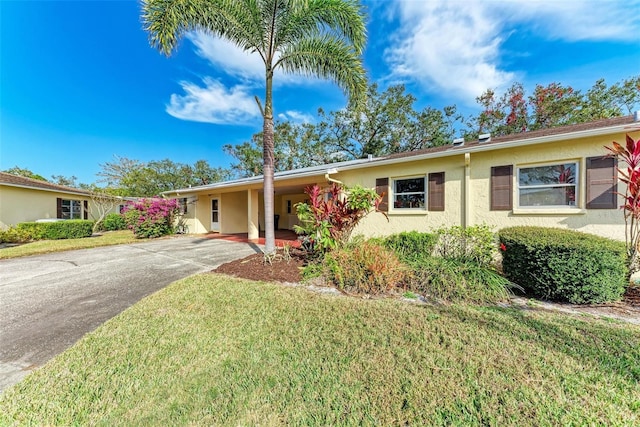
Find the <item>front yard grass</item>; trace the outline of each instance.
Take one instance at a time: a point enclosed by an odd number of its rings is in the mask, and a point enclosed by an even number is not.
[[[640,425],[640,327],[539,311],[458,305],[432,307],[388,299],[361,299],[314,293],[305,289],[234,279],[224,275],[206,274],[184,279],[149,297],[108,322],[0,396],[0,425],[495,425]]]
[[[15,246],[11,246],[0,249],[0,259],[13,258],[24,256],[79,249],[83,249],[104,246],[132,243],[141,241],[129,230],[104,232],[98,236],[74,239],[46,240],[32,242]]]

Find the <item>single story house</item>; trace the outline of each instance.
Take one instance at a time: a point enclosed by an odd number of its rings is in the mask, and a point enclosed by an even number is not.
[[[46,219],[96,219],[92,215],[92,203],[90,191],[59,185],[44,181],[32,179],[3,172],[0,172],[0,228],[5,229],[22,222],[28,222]],[[117,205],[113,211],[117,212]]]
[[[604,149],[614,141],[624,144],[626,133],[636,139],[640,138],[640,113],[629,116],[498,137],[482,134],[477,141],[454,140],[451,145],[423,150],[324,165],[276,173],[274,178],[275,206],[279,229],[290,229],[297,223],[296,204],[306,200],[305,187],[315,184],[325,187],[336,181],[348,186],[359,185],[377,190],[383,197],[381,208],[388,216],[372,213],[361,222],[355,232],[370,237],[414,230],[423,231],[456,225],[467,226],[485,224],[495,229],[518,225],[535,225],[572,229],[623,240],[625,227],[619,192],[625,192],[617,177],[617,161]],[[186,209],[185,219],[192,232],[248,233],[250,239],[258,238],[259,230],[263,228],[263,176],[257,176],[167,192],[167,196],[179,198]]]

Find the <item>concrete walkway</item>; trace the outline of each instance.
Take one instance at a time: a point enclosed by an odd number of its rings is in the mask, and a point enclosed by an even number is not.
[[[149,242],[64,252],[13,259],[0,260],[0,392],[23,378],[27,373],[43,364],[72,345],[84,335],[146,296],[177,280],[199,272],[209,271],[226,262],[247,256],[259,250],[257,246],[220,240],[189,237],[176,237]]]

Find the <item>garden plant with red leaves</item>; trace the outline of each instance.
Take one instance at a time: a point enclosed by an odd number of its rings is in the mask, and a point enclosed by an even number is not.
[[[297,233],[305,236],[304,245],[306,249],[312,252],[325,252],[335,248],[340,244],[347,242],[358,222],[373,210],[377,211],[381,198],[375,191],[358,186],[347,188],[333,182],[327,190],[323,190],[317,185],[310,186],[305,189],[305,193],[310,196],[309,203],[300,203],[296,205],[298,215],[301,225],[293,227]]]
[[[626,168],[620,167],[617,168],[620,181],[625,184],[624,204],[620,207],[623,209],[626,227],[626,237],[627,251],[632,272],[638,270],[640,235],[640,139],[635,140],[627,134],[625,146],[613,141],[611,147],[604,147],[614,154],[618,160],[626,163]]]

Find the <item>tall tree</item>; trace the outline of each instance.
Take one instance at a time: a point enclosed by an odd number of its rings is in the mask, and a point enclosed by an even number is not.
[[[100,165],[102,169],[97,175],[103,177],[102,182],[106,182],[108,187],[117,191],[111,191],[118,196],[138,196],[149,197],[158,195],[165,191],[194,186],[210,184],[228,179],[231,175],[228,170],[220,168],[213,168],[204,160],[198,160],[192,165],[174,162],[170,158],[146,163],[122,157],[115,156],[116,161],[104,163]]]
[[[299,124],[286,121],[284,122],[276,122],[274,128],[274,171],[276,172],[330,163],[331,159],[327,152],[316,131],[316,126],[308,123]],[[238,163],[232,163],[231,167],[239,177],[257,176],[263,173],[262,150],[263,133],[259,132],[253,135],[250,141],[246,141],[238,145],[227,144],[223,146],[223,150],[236,159]]]
[[[349,96],[351,102],[358,103],[366,89],[366,77],[360,56],[365,46],[366,32],[362,8],[356,0],[143,0],[142,17],[152,45],[168,55],[176,48],[179,39],[187,32],[197,30],[231,41],[243,50],[259,55],[265,66],[265,93],[263,113],[263,161],[264,183],[265,239],[265,253],[275,252],[273,178],[274,166],[273,76],[276,70],[330,79],[336,82]]]
[[[412,107],[416,100],[412,94],[406,93],[404,85],[393,85],[380,94],[377,83],[368,86],[365,109],[348,108],[328,113],[319,110],[320,121],[316,126],[318,135],[327,149],[333,151],[336,160],[360,159],[370,155],[377,156],[406,151],[416,150],[445,144],[451,140],[454,133],[453,122],[459,119],[455,106],[448,106],[442,111],[428,107],[419,112]]]
[[[42,181],[49,181],[41,175],[35,173],[28,169],[19,167],[15,166],[5,170],[3,172],[24,177]]]

